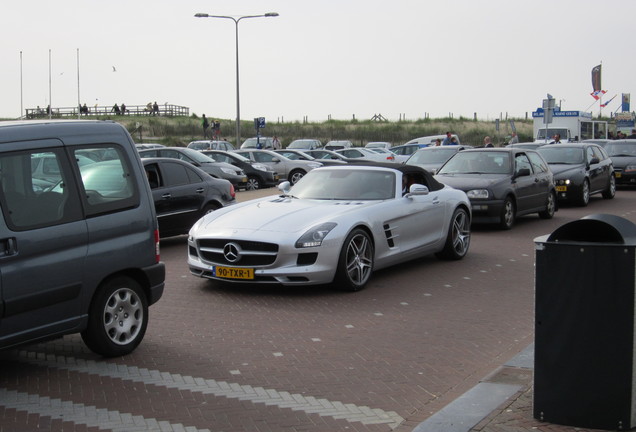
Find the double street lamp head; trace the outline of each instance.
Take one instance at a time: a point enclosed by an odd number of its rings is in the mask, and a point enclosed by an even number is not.
[[[234,18],[230,16],[211,15],[206,13],[196,13],[194,16],[198,18],[207,18],[211,17],[226,18]],[[239,19],[241,18],[254,17],[276,17],[280,15],[276,12],[269,12],[262,15],[247,16],[239,17]]]

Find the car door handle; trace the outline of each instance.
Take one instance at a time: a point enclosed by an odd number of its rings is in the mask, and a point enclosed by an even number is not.
[[[171,193],[164,193],[162,196],[163,199],[167,199],[171,198]]]
[[[17,246],[15,236],[10,238],[0,239],[0,257],[7,256],[12,256],[17,254]]]
[[[205,189],[203,188],[198,188],[197,190],[196,188],[196,193],[199,193],[200,194],[205,192]]]

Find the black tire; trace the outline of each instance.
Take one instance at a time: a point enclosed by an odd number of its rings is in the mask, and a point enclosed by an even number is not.
[[[543,219],[552,219],[556,211],[557,199],[554,193],[550,192],[547,199],[546,203],[546,207],[544,211],[539,212],[539,217]]]
[[[216,203],[209,203],[204,207],[203,212],[204,216],[205,215],[221,208],[222,206]]]
[[[81,334],[84,343],[94,352],[106,357],[122,356],[130,353],[139,345],[145,334],[148,322],[148,304],[145,292],[136,281],[128,277],[120,276],[107,281],[98,288],[92,300],[90,308],[87,327]]]
[[[602,197],[605,199],[612,199],[615,197],[616,189],[616,183],[614,175],[610,175],[610,182],[607,189],[602,192]]]
[[[336,274],[334,282],[342,289],[349,291],[358,291],[362,289],[369,280],[373,271],[374,257],[374,246],[368,233],[364,230],[359,228],[353,230],[347,237],[340,253]]]
[[[451,220],[445,244],[444,249],[436,254],[439,259],[456,260],[462,259],[467,254],[469,247],[471,234],[470,229],[471,223],[469,213],[463,208],[458,208],[455,211]]]
[[[581,190],[580,194],[577,200],[578,205],[584,207],[588,205],[590,197],[590,187],[588,179],[584,179]]]
[[[516,217],[516,210],[515,205],[511,197],[509,195],[504,201],[500,216],[500,220],[499,225],[501,229],[507,230],[511,229],[514,224]]]
[[[293,185],[297,183],[306,173],[306,172],[300,169],[296,169],[291,172],[290,173],[288,177],[289,182]]]
[[[249,176],[247,182],[246,186],[246,190],[256,190],[261,189],[262,185],[261,179],[256,176]]]

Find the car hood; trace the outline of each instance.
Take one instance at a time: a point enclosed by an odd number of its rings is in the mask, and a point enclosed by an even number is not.
[[[612,156],[610,157],[615,168],[623,168],[627,166],[628,165],[632,165],[636,164],[636,157],[630,156]]]
[[[561,177],[573,174],[580,171],[583,167],[583,165],[559,164],[550,164],[550,170],[555,176]]]
[[[486,189],[490,188],[494,185],[504,182],[509,182],[511,177],[507,174],[494,174],[490,175],[480,174],[462,174],[461,176],[455,175],[435,175],[434,178],[438,181],[451,187],[465,191],[475,189]]]
[[[275,196],[251,201],[233,206],[227,209],[220,209],[205,216],[193,227],[192,232],[196,231],[197,235],[228,236],[236,234],[247,235],[251,232],[258,231],[279,232],[284,233],[297,232],[301,233],[318,223],[332,221],[340,215],[359,209],[375,205],[373,201],[337,201],[309,200]]]

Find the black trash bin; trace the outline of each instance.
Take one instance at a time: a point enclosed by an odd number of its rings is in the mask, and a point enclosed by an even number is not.
[[[596,214],[565,224],[550,234],[535,239],[536,258],[535,277],[536,292],[535,305],[535,360],[533,416],[541,421],[578,427],[611,430],[632,429],[636,424],[636,397],[635,318],[636,224],[615,215]]]

